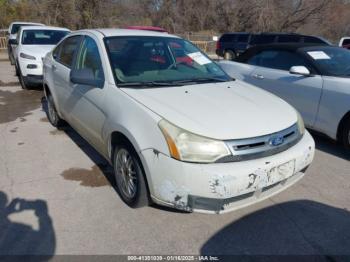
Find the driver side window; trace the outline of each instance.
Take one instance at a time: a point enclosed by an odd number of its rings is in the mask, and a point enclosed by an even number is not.
[[[91,69],[94,75],[96,80],[104,80],[104,76],[103,69],[100,56],[99,53],[98,47],[96,43],[91,37],[87,36],[86,35],[84,39],[79,53],[76,65],[76,69]]]

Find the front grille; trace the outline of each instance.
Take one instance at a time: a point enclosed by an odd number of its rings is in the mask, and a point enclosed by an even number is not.
[[[235,140],[225,141],[227,145],[230,150],[232,155],[221,158],[216,162],[235,162],[256,159],[273,155],[281,152],[286,150],[296,144],[300,140],[302,136],[299,131],[297,124],[296,124],[282,131],[264,136],[253,138]]]

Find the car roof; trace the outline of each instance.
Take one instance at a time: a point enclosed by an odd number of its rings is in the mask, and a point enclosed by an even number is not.
[[[151,36],[168,37],[181,38],[179,37],[174,35],[168,34],[164,34],[163,32],[149,31],[145,30],[125,29],[120,29],[105,28],[101,29],[91,29],[75,31],[75,33],[80,33],[89,32],[94,34],[99,33],[106,37],[121,36]]]
[[[250,48],[247,50],[257,51],[273,49],[287,50],[291,51],[295,51],[302,48],[313,47],[326,47],[329,45],[323,45],[308,43],[273,43],[269,44],[257,45]]]
[[[24,30],[28,29],[29,31],[29,29],[34,30],[38,29],[39,30],[54,30],[67,31],[71,31],[67,28],[60,27],[44,26],[31,25],[27,26],[22,26],[21,29]]]
[[[293,51],[293,52],[306,48],[326,48],[333,47],[335,46],[321,45],[314,44],[308,43],[275,43],[271,44],[257,45],[250,48],[237,58],[237,61],[245,61],[245,59],[250,57],[260,52],[260,51],[269,50],[280,49],[278,50]]]
[[[240,34],[244,35],[242,34],[252,34],[254,33],[244,32],[226,32],[228,33],[223,33],[223,35],[229,35]]]
[[[16,22],[12,22],[11,25],[20,24],[27,24],[30,25],[28,24],[33,25],[43,25],[45,24],[35,22],[31,22],[21,21],[14,21]]]
[[[143,30],[148,30],[152,31],[161,32],[167,33],[167,29],[166,31],[164,28],[153,26],[127,26],[122,29],[126,29]]]

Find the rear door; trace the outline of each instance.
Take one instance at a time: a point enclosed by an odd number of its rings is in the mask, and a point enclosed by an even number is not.
[[[256,65],[255,69],[248,78],[248,82],[249,82],[270,92],[278,96],[288,102],[298,110],[302,115],[307,126],[313,127],[317,115],[322,89],[323,81],[320,75],[306,76],[290,74],[289,69],[293,66],[306,66],[312,73],[314,70],[307,60],[299,54],[291,51],[283,50],[264,50],[250,58],[247,62],[252,65]]]

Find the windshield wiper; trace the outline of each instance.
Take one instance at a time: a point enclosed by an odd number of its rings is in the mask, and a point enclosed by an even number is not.
[[[226,80],[228,79],[224,79],[212,77],[207,77],[209,78],[204,78],[192,79],[196,82],[225,82],[232,81],[232,79]]]
[[[118,86],[121,87],[153,87],[170,86],[178,86],[182,85],[180,83],[168,82],[163,82],[152,81],[148,82],[133,82],[119,83]]]
[[[195,83],[212,82],[224,82],[232,81],[236,80],[232,78],[227,80],[228,79],[224,79],[212,77],[208,77],[206,78],[198,78],[182,80],[174,81],[174,83]]]

